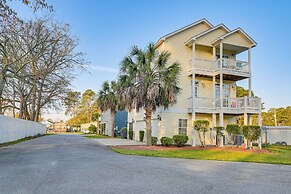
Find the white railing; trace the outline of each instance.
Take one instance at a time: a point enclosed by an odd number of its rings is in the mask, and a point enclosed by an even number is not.
[[[234,71],[238,71],[248,73],[249,71],[249,63],[244,61],[234,60],[230,59],[217,59],[216,62],[216,69],[222,68],[222,69]],[[222,60],[222,64],[220,64],[220,61]]]
[[[216,61],[204,59],[197,58],[189,60],[189,69],[191,73],[193,66],[194,68],[194,69],[202,71],[216,71],[220,69],[236,72],[249,73],[249,63],[244,61],[235,60],[229,59],[217,59]],[[220,60],[222,60],[222,65],[221,67]]]
[[[261,100],[260,98],[252,97],[232,98],[224,98],[221,104],[221,100],[218,98],[210,98],[200,97],[198,98],[194,98],[194,109],[205,110],[217,110],[222,108],[224,110],[234,111],[238,111],[243,112],[241,111],[251,110],[260,111],[261,109]],[[191,96],[189,99],[188,97],[188,111],[191,112],[192,110],[192,105],[193,101]]]

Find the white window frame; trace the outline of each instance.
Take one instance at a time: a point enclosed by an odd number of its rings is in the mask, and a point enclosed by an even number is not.
[[[193,86],[192,79],[190,84],[191,86],[191,97],[193,94],[193,87],[195,90],[194,96],[195,95],[194,97],[197,98],[200,96],[200,81],[199,80],[195,80],[195,84],[194,88]],[[196,92],[197,90],[197,94],[196,96]]]
[[[188,120],[187,118],[180,118],[178,121],[178,132],[179,136],[181,134],[187,135]],[[186,126],[183,126],[182,123],[183,119],[185,121],[186,119]],[[181,122],[181,127],[180,124],[180,120]]]

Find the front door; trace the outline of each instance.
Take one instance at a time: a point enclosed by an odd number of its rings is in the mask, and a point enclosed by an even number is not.
[[[228,105],[228,103],[230,95],[230,85],[228,84],[224,84],[223,87],[223,107],[227,107]],[[217,99],[220,99],[220,85],[218,84],[216,84],[215,89],[215,95]],[[217,105],[215,106],[218,106],[218,101],[217,103],[216,101]]]

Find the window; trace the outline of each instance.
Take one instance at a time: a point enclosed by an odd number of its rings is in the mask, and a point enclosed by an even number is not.
[[[133,130],[133,122],[129,122],[129,127],[128,125],[129,131],[131,131]]]
[[[194,96],[195,98],[199,97],[199,82],[197,81],[195,81],[195,92]],[[193,94],[193,89],[192,84],[193,86],[192,81],[191,79],[191,91],[190,89],[191,93],[191,97],[193,95],[192,92]]]
[[[178,128],[179,134],[187,135],[187,119],[179,119],[179,130]]]

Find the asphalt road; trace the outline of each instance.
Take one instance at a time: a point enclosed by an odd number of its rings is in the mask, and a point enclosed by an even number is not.
[[[6,194],[11,193],[31,194],[36,193],[67,193],[71,194],[80,193],[84,194],[89,193],[249,193],[291,193],[291,166],[245,163],[191,160],[183,159],[174,159],[143,157],[121,155],[112,151],[107,147],[101,146],[93,140],[85,138],[79,135],[55,135],[38,138],[5,148],[0,148],[0,193]]]

